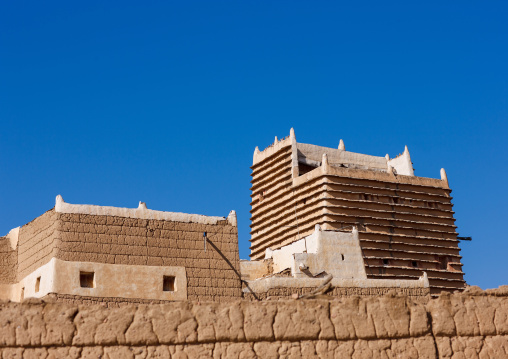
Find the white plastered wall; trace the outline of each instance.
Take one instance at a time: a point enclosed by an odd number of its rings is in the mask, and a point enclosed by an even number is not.
[[[387,160],[387,165],[392,167],[396,172],[396,174],[411,176],[414,176],[414,171],[411,160],[409,152],[407,146],[402,154],[395,158]]]
[[[356,228],[350,233],[331,231],[322,231],[318,225],[313,235],[316,239],[317,247],[315,251],[310,251],[306,253],[298,253],[294,254],[292,264],[292,272],[295,277],[308,277],[308,274],[316,275],[324,271],[328,274],[332,274],[334,278],[349,279],[366,279],[367,277],[358,235]],[[301,268],[306,268],[303,272]]]
[[[381,279],[367,279],[357,228],[353,228],[351,233],[322,230],[320,226],[316,225],[315,230],[311,235],[274,251],[267,249],[265,259],[272,258],[273,262],[274,274],[291,267],[292,277],[267,276],[262,278],[247,280],[248,288],[244,288],[244,292],[265,292],[272,288],[289,288],[316,287],[322,284],[323,278],[314,277],[324,272],[332,277],[332,285],[336,287],[381,288],[429,288],[429,283],[426,272],[422,272],[422,276],[417,280]]]
[[[10,286],[10,298],[4,298],[14,301],[21,301],[22,291],[24,298],[34,297],[40,298],[53,293],[83,296],[104,297],[114,297],[134,299],[172,300],[187,300],[187,281],[185,267],[143,266],[64,261],[54,258],[46,264],[40,267],[17,283]],[[80,272],[94,273],[94,288],[83,288],[80,284]],[[163,276],[175,276],[175,291],[163,291]],[[40,278],[39,291],[35,290],[38,277]]]

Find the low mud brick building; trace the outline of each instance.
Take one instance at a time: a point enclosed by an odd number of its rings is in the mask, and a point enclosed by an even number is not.
[[[233,210],[227,218],[149,210],[143,202],[135,209],[72,204],[66,203],[57,195],[55,207],[24,226],[13,229],[6,237],[0,237],[0,298],[18,301],[29,297],[42,298],[51,297],[63,302],[110,303],[121,302],[152,303],[187,300],[227,301],[241,297],[236,215]]]

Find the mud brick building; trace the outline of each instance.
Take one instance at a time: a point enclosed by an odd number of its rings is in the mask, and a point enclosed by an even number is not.
[[[30,297],[46,298],[51,297],[63,302],[111,303],[116,302],[155,303],[179,300],[201,300],[226,301],[241,297],[241,283],[239,277],[239,261],[236,216],[234,210],[226,218],[148,210],[143,202],[135,209],[70,204],[64,202],[61,196],[57,196],[55,207],[26,225],[14,229],[6,237],[0,237],[0,298],[18,301]]]
[[[252,168],[251,260],[239,260],[237,221],[234,210],[226,218],[150,210],[140,201],[138,208],[123,208],[69,204],[57,195],[55,207],[26,225],[14,229],[0,239],[0,299],[52,298],[60,302],[117,305],[124,302],[147,303],[194,300],[224,302],[242,298],[253,300],[327,294],[331,296],[375,296],[395,290],[404,295],[422,297],[444,291],[462,290],[465,286],[448,181],[443,168],[440,179],[415,177],[408,149],[395,158],[370,156],[346,151],[342,139],[337,149],[298,143],[292,128],[289,136],[262,151],[255,149]]]
[[[263,151],[255,149],[252,168],[251,237],[251,260],[263,261],[271,258],[273,251],[284,249],[312,235],[317,224],[323,231],[351,232],[352,228],[357,228],[367,279],[417,280],[426,271],[429,280],[431,293],[460,290],[465,286],[463,275],[458,236],[456,230],[451,193],[445,171],[441,169],[441,179],[426,178],[415,176],[408,148],[396,158],[371,156],[347,151],[341,139],[338,148],[328,148],[309,144],[297,143],[294,132],[291,128],[290,136],[274,143]],[[290,253],[307,252],[306,241],[304,248]],[[266,274],[259,264],[256,270]]]

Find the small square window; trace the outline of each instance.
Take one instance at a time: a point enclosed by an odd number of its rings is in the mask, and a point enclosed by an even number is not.
[[[389,260],[387,259],[383,259],[383,265],[388,265],[389,264]]]
[[[37,277],[35,285],[35,292],[39,292],[40,287],[41,277]]]
[[[176,278],[173,276],[163,276],[163,291],[168,292],[172,292],[176,290]]]
[[[412,266],[412,267],[417,268],[418,266],[418,265],[417,261],[413,261],[411,262]]]
[[[80,272],[80,287],[85,288],[94,288],[95,286],[94,276],[94,272]]]

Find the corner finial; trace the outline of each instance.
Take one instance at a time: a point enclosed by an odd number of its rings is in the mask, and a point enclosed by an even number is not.
[[[404,153],[409,153],[407,145],[405,145]]]
[[[276,135],[275,138],[274,143],[276,144],[278,141],[278,139]]]
[[[231,210],[227,218],[227,220],[232,226],[237,227],[237,220],[236,211],[232,210]]]
[[[260,152],[258,145],[257,147],[256,145],[254,153],[256,153],[256,154]]]
[[[62,207],[65,203],[62,196],[60,194],[56,196],[55,203],[55,210],[56,212],[60,212]]]
[[[441,168],[440,172],[441,178],[441,180],[446,182],[448,185],[448,180],[446,172],[444,168]]]
[[[386,154],[385,157],[388,162],[390,159],[390,158],[389,154]]]
[[[338,149],[341,150],[345,150],[345,145],[343,140],[341,138],[339,144]]]
[[[322,168],[325,172],[327,170],[329,165],[328,160],[327,154],[325,153],[323,153],[322,158]]]
[[[138,209],[147,209],[146,203],[141,201],[139,201]]]
[[[295,138],[295,132],[293,126],[290,130],[290,138]]]

